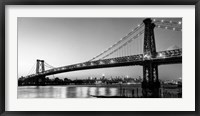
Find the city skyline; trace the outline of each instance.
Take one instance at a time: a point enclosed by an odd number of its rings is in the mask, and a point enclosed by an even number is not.
[[[48,63],[55,67],[58,67],[87,61],[93,57],[97,55],[109,47],[114,43],[118,41],[135,27],[142,22],[144,18],[18,18],[18,78],[21,76],[27,75],[32,66],[32,65],[36,63],[36,59],[40,59],[44,60]],[[59,77],[84,78],[104,75],[109,76],[130,76],[128,77],[137,76],[142,76],[142,70],[143,70],[141,66],[125,66],[127,67],[122,67],[99,69],[94,69],[63,73],[55,75],[55,77]],[[157,51],[161,51],[166,50],[172,47],[182,48],[182,33],[174,31],[155,29],[155,35],[156,45]],[[158,67],[159,73],[159,79],[174,79],[182,77],[182,64],[173,64],[171,65],[164,65]],[[182,21],[179,17],[178,19],[167,19],[169,20]],[[141,52],[143,45],[142,41],[137,43],[142,43],[142,45],[139,45]],[[143,36],[137,39],[143,39]]]

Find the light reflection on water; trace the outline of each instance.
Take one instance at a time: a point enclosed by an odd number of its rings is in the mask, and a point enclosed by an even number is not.
[[[18,88],[18,98],[96,98],[92,96],[119,96],[120,94],[120,88],[118,87],[102,87],[94,86],[96,87],[84,86],[21,86],[19,87]],[[131,91],[126,93],[130,94]]]

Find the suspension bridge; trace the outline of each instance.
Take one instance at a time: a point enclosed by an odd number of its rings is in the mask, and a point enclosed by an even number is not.
[[[146,18],[136,27],[132,30],[125,36],[104,51],[87,61],[75,64],[65,66],[57,67],[52,66],[47,63],[43,60],[37,59],[36,64],[32,68],[30,72],[35,72],[27,75],[26,78],[28,80],[35,83],[35,85],[45,85],[45,76],[52,75],[67,72],[82,70],[113,67],[130,66],[143,66],[143,80],[142,84],[143,94],[144,97],[158,97],[160,85],[158,74],[158,66],[160,65],[169,64],[182,63],[182,49],[178,48],[170,50],[160,51],[156,51],[156,44],[154,32],[155,28],[168,30],[171,31],[182,31],[182,21],[176,21]],[[136,40],[144,33],[144,38],[142,43],[143,47],[142,53],[132,53],[132,47],[130,47],[134,42]]]

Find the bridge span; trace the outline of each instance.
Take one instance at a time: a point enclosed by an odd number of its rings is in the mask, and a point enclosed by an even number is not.
[[[107,59],[97,60],[93,61],[89,61],[81,63],[70,65],[59,67],[48,70],[43,71],[36,74],[30,75],[27,76],[27,78],[38,76],[45,76],[57,74],[66,72],[70,72],[74,71],[83,70],[93,69],[102,68],[116,67],[125,66],[132,66],[136,65],[143,66],[145,63],[150,62],[154,63],[158,65],[170,64],[181,63],[182,63],[182,49],[174,49],[176,50],[172,50],[157,52],[157,56],[154,58],[149,57],[151,56],[145,56],[142,54],[129,56],[119,57]]]
[[[116,67],[127,66],[134,66],[138,65],[143,67],[143,80],[142,84],[143,96],[146,97],[159,97],[158,93],[159,93],[160,84],[158,76],[158,66],[161,65],[171,64],[182,63],[182,49],[176,49],[161,51],[156,52],[156,45],[154,32],[154,28],[161,28],[174,31],[182,31],[181,22],[177,22],[158,20],[152,20],[149,18],[143,20],[143,22],[134,29],[123,38],[121,39],[113,45],[103,52],[98,55],[94,57],[90,60],[85,62],[59,67],[54,68],[47,70],[45,70],[44,65],[44,60],[37,60],[36,72],[37,73],[26,76],[26,78],[35,78],[37,85],[45,85],[45,76],[57,74],[67,72],[82,70],[84,70],[102,68]],[[132,42],[133,39],[137,39],[141,34],[144,34],[144,36],[143,53],[141,54],[118,56],[116,56],[111,58],[107,57],[118,51],[125,46]],[[114,51],[113,49],[117,46],[124,42],[123,41],[127,41],[116,49]],[[144,29],[138,33],[136,34],[137,31],[142,30],[140,29],[144,27]],[[106,54],[109,50],[113,50],[108,54],[106,56]],[[127,40],[127,38],[131,38],[132,39]],[[98,57],[103,56],[102,59]],[[132,35],[137,34],[134,36]]]

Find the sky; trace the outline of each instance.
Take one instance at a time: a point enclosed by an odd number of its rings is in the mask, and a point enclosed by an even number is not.
[[[144,18],[38,18],[33,18],[19,17],[18,20],[18,78],[21,76],[25,76],[31,73],[35,73],[35,69],[31,70],[36,64],[36,59],[40,59],[55,67],[59,67],[83,62],[88,61],[102,52],[118,41],[136,27],[141,24]],[[68,78],[73,79],[93,77],[102,77],[103,74],[106,77],[125,76],[134,77],[143,76],[142,72],[143,68],[140,66],[127,66],[125,67],[106,68],[100,69],[94,69],[78,71],[62,73],[50,76],[50,78],[58,77],[63,78],[67,77]],[[156,47],[157,51],[161,51],[166,50],[170,47],[175,45],[182,49],[182,32],[155,28],[154,32],[155,32]],[[182,64],[173,64],[171,65],[163,65],[158,67],[159,73],[159,78],[165,80],[177,79],[182,76]],[[143,35],[138,38],[132,41],[127,48],[127,49],[134,54],[142,53],[143,43],[144,36]],[[174,19],[166,18],[168,19],[162,18],[165,20],[181,21],[181,18]]]

